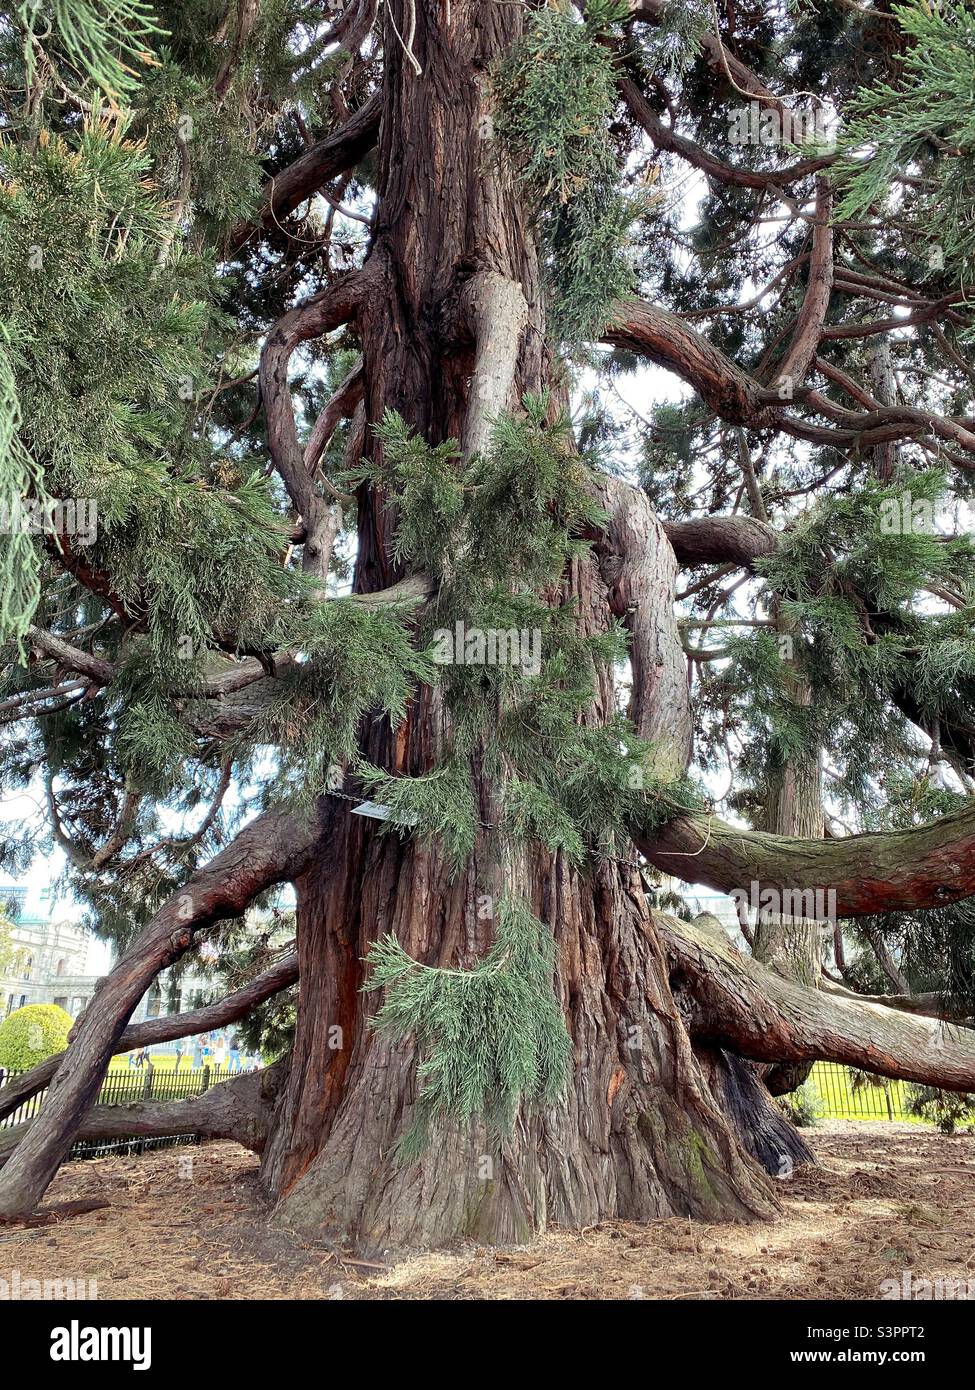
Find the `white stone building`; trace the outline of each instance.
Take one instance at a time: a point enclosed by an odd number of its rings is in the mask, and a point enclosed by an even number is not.
[[[49,888],[36,890],[18,885],[0,885],[0,908],[12,923],[15,958],[6,975],[0,975],[0,1021],[15,1010],[29,1004],[56,1003],[75,1018],[90,1000],[97,978],[88,973],[90,934],[54,904]]]

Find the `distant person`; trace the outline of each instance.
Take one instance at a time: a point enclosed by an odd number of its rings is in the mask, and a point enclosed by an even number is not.
[[[177,1044],[175,1055],[175,1064],[174,1071],[178,1073],[183,1055],[183,1046],[181,1042]]]
[[[240,1071],[242,1066],[239,1038],[235,1037],[231,1041],[229,1055],[229,1064],[228,1069],[231,1073]]]
[[[202,1043],[199,1038],[195,1038],[193,1042],[192,1063],[193,1070],[199,1069],[202,1064],[202,1058],[203,1054]]]
[[[227,1047],[226,1040],[222,1035],[217,1038],[215,1054],[216,1065],[218,1069],[222,1069],[226,1062],[227,1052]]]

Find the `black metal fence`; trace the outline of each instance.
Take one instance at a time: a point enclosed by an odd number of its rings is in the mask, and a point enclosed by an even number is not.
[[[145,1065],[141,1068],[109,1072],[99,1092],[98,1104],[121,1105],[144,1100],[162,1101],[183,1099],[201,1094],[218,1082],[225,1080],[232,1074],[228,1068],[210,1067],[177,1071]],[[141,1154],[150,1150],[199,1142],[199,1137],[191,1135],[136,1137],[107,1140],[78,1141],[67,1156],[71,1159],[83,1159],[100,1157],[110,1154]],[[42,1106],[46,1088],[27,1100],[0,1123],[0,1130],[16,1125],[36,1115]],[[0,1085],[22,1073],[0,1070]]]
[[[809,1080],[816,1102],[817,1113],[824,1118],[875,1120],[915,1120],[907,1111],[907,1088],[905,1083],[869,1076],[834,1063],[819,1062],[814,1066]],[[144,1068],[110,1072],[104,1081],[99,1096],[99,1104],[119,1105],[142,1100],[178,1100],[201,1094],[213,1085],[233,1075],[228,1068],[208,1067],[178,1071],[148,1066]],[[141,1154],[154,1149],[201,1142],[196,1135],[167,1136],[78,1141],[68,1155],[73,1159],[94,1158],[111,1154]],[[17,1124],[36,1115],[43,1103],[46,1089],[27,1100],[0,1124],[0,1130]],[[14,1072],[0,1073],[0,1084],[20,1074]]]
[[[908,1111],[908,1084],[858,1071],[835,1063],[819,1062],[814,1066],[809,1081],[818,1098],[820,1112],[825,1118],[903,1121],[913,1121],[918,1118]]]

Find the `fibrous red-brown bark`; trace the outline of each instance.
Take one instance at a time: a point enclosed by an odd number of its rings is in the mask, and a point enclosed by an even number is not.
[[[391,1150],[410,1119],[418,1088],[414,1048],[392,1045],[369,1031],[365,1019],[378,1000],[362,999],[363,955],[380,934],[391,931],[408,952],[428,965],[471,966],[491,943],[491,925],[475,909],[497,880],[493,847],[482,842],[461,874],[450,876],[437,850],[381,835],[370,822],[351,817],[342,830],[337,868],[325,877],[313,865],[297,884],[301,1006],[292,1069],[262,1170],[283,1224],[342,1235],[369,1249],[431,1244],[467,1234],[484,1240],[521,1240],[551,1220],[578,1225],[612,1216],[640,1219],[676,1212],[737,1218],[773,1211],[775,1193],[723,1117],[671,997],[653,920],[631,870],[609,863],[588,878],[542,850],[528,856],[520,889],[556,938],[559,965],[553,983],[573,1040],[573,1081],[566,1098],[543,1112],[524,1111],[506,1138],[442,1124],[419,1162],[401,1166]],[[434,0],[419,0],[414,51],[425,77],[419,82],[393,39],[388,49],[376,247],[385,292],[359,312],[367,418],[375,422],[392,406],[433,443],[454,434],[468,451],[485,447],[489,417],[549,384],[541,295],[530,224],[506,174],[496,168],[479,135],[488,106],[481,74],[520,30],[519,7],[454,5],[449,24]],[[605,630],[616,613],[630,608],[625,591],[658,592],[658,604],[632,618],[646,685],[643,729],[656,727],[684,676],[679,653],[657,660],[653,611],[672,604],[673,584],[658,524],[635,494],[633,515],[619,512],[618,549],[637,538],[661,574],[602,575],[597,555],[574,565],[561,599],[575,602],[586,630]],[[367,754],[397,772],[422,773],[440,752],[448,723],[436,695],[419,699],[403,729],[371,733]],[[372,497],[361,507],[357,586],[382,589],[398,578],[390,560],[388,518]],[[608,718],[613,698],[607,686],[596,693],[590,718]]]
[[[963,1092],[975,1089],[975,1035],[971,1029],[934,1018],[922,1017],[844,992],[808,989],[738,952],[722,934],[663,915],[657,924],[671,968],[671,984],[683,1001],[693,1001],[688,1008],[688,1028],[697,1043],[709,1042],[756,1061],[802,1063],[824,1058],[882,1075]]]
[[[558,946],[554,986],[573,1044],[573,1075],[568,1095],[540,1112],[524,1108],[509,1136],[440,1123],[420,1160],[402,1166],[391,1152],[409,1122],[419,1087],[415,1047],[393,1045],[369,1030],[363,958],[376,938],[391,931],[409,954],[429,965],[470,967],[491,945],[491,921],[476,905],[497,890],[496,850],[484,836],[459,874],[449,873],[436,846],[386,835],[336,801],[325,820],[267,816],[186,887],[187,915],[169,903],[108,979],[61,1063],[46,1105],[0,1174],[0,1214],[24,1214],[38,1198],[82,1122],[130,1012],[155,973],[188,946],[196,927],[243,908],[266,884],[290,878],[298,890],[299,1015],[293,1059],[249,1134],[283,1225],[329,1233],[371,1249],[436,1244],[465,1234],[492,1241],[522,1239],[552,1220],[571,1225],[681,1213],[716,1219],[769,1215],[777,1204],[772,1174],[809,1155],[742,1060],[802,1062],[828,1056],[887,1073],[969,1086],[975,1049],[959,1031],[945,1062],[927,1022],[834,999],[746,962],[721,943],[650,912],[629,845],[585,875],[543,849],[525,855],[519,888]],[[369,429],[393,408],[431,444],[456,436],[468,452],[485,447],[491,415],[548,386],[554,410],[566,399],[546,346],[541,282],[530,216],[481,136],[491,106],[486,71],[519,34],[523,7],[453,0],[391,0],[384,8],[384,87],[349,124],[287,170],[268,192],[267,218],[294,207],[329,173],[348,167],[379,133],[378,202],[367,268],[287,313],[267,337],[262,374],[270,456],[300,513],[312,571],[322,575],[333,530],[296,433],[288,370],[296,345],[343,323],[360,338],[363,360],[351,398],[361,420],[352,438],[376,451]],[[763,521],[691,523],[704,531],[661,526],[642,494],[606,479],[607,531],[566,573],[557,600],[575,605],[581,627],[590,634],[623,617],[633,639],[633,722],[658,748],[660,777],[685,767],[691,742],[688,694],[673,604],[674,579],[688,549],[749,564],[777,543]],[[635,841],[653,863],[692,883],[836,889],[840,913],[949,901],[975,891],[975,824],[969,811],[918,831],[826,842],[744,832],[704,814],[678,816],[652,837],[634,826]],[[832,442],[850,437],[867,446],[916,426],[902,411],[839,414],[829,430],[794,419],[777,398],[680,319],[638,299],[617,305],[607,337],[678,373],[725,420]],[[430,579],[401,573],[393,554],[395,515],[374,489],[361,489],[355,588],[358,602],[426,601]],[[444,748],[450,720],[436,691],[422,692],[400,729],[369,722],[362,748],[371,761],[401,775],[427,772]],[[829,287],[823,232],[793,356],[804,373]],[[261,697],[261,670],[234,668],[220,709],[200,712],[229,731]],[[231,1132],[225,1104],[212,1100],[191,1114],[206,1133]],[[615,713],[614,692],[602,676],[585,717],[600,722]],[[138,1117],[145,1126],[171,1125],[170,1108]],[[705,51],[732,62],[717,40],[704,39]],[[490,822],[491,790],[482,785],[482,819]],[[115,1127],[122,1117],[95,1115],[90,1125]]]
[[[392,931],[408,951],[428,964],[469,965],[487,948],[490,926],[476,915],[476,864],[461,881],[449,882],[438,855],[378,834],[353,820],[347,828],[342,871],[326,883],[313,869],[299,884],[299,936],[302,946],[302,997],[314,1001],[302,1009],[292,1070],[264,1160],[264,1180],[278,1199],[277,1219],[288,1227],[328,1232],[370,1251],[429,1245],[465,1236],[484,1241],[522,1241],[551,1222],[575,1226],[615,1217],[637,1220],[677,1213],[718,1220],[771,1214],[776,1196],[721,1112],[671,996],[665,961],[638,880],[620,866],[606,865],[588,882],[548,855],[535,859],[528,888],[534,908],[553,931],[560,956],[555,988],[573,1039],[573,1077],[566,1099],[541,1111],[524,1111],[507,1137],[443,1123],[419,1161],[401,1165],[392,1150],[410,1119],[418,1088],[414,1047],[393,1045],[369,1031],[365,1020],[379,1000],[361,997],[363,952],[381,931]]]

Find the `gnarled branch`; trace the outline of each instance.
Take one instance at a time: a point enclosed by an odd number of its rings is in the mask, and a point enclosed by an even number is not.
[[[702,813],[677,815],[650,840],[636,827],[633,840],[654,866],[687,882],[699,882],[723,892],[748,891],[752,882],[785,893],[834,893],[833,916],[846,917],[946,905],[975,895],[975,807],[973,803],[930,824],[907,829],[822,840],[804,839],[739,829],[716,817]],[[817,910],[808,911],[804,897],[791,915],[815,919]]]
[[[671,967],[671,985],[690,1014],[687,1024],[694,1038],[754,1060],[779,1063],[825,1060],[853,1066],[885,1076],[958,1091],[975,1091],[975,1031],[927,1018],[905,1014],[875,1003],[843,997],[799,985],[738,952],[722,935],[664,914],[653,915]]]
[[[260,209],[254,222],[242,222],[231,233],[228,250],[232,253],[240,249],[254,234],[256,226],[272,227],[278,224],[328,180],[358,165],[376,142],[382,108],[382,92],[377,90],[343,125],[318,141],[285,169],[270,179],[264,190]]]
[[[200,1095],[177,1101],[145,1101],[93,1107],[80,1122],[75,1135],[75,1140],[102,1140],[189,1135],[210,1139],[232,1139],[254,1152],[262,1152],[270,1132],[275,1102],[286,1074],[287,1062],[281,1062],[268,1069],[242,1074],[220,1083]],[[44,1110],[38,1116],[0,1132],[0,1169],[13,1162],[18,1149],[40,1127]],[[0,1219],[15,1219],[16,1215],[4,1214]]]
[[[46,1188],[71,1145],[80,1122],[96,1098],[101,1081],[131,1013],[157,974],[187,951],[197,931],[217,921],[241,914],[257,894],[273,884],[294,878],[326,836],[324,810],[299,815],[272,810],[256,818],[229,845],[163,905],[102,982],[61,1062],[40,1115],[0,1178],[0,1216],[27,1215]]]

